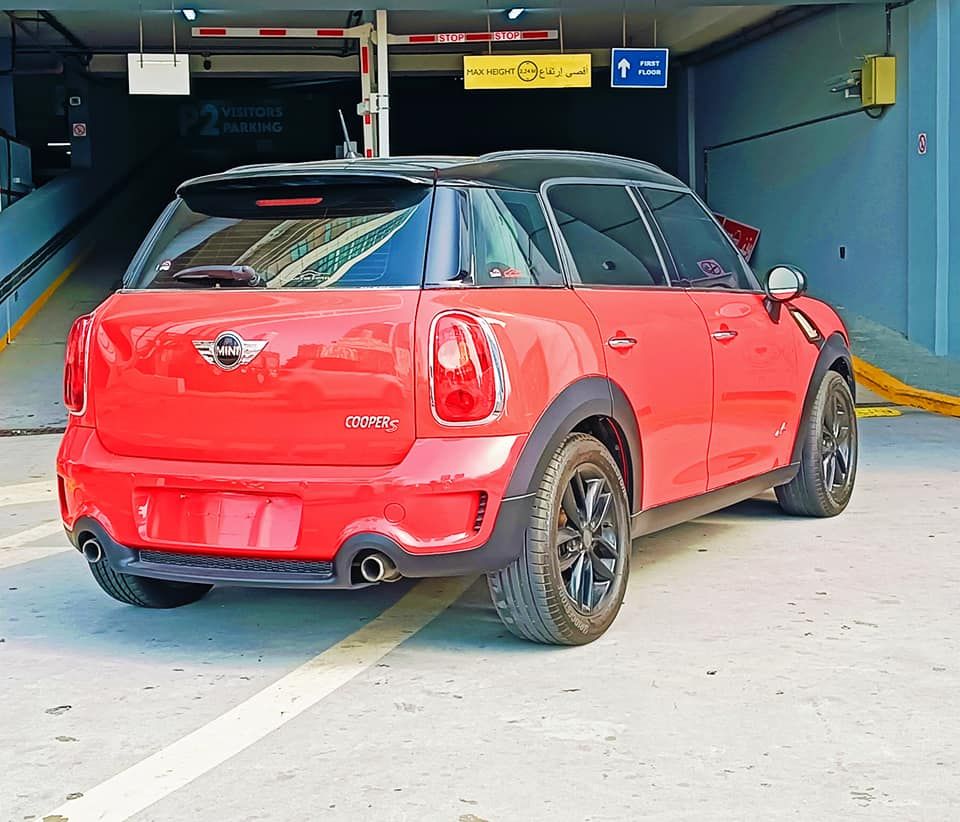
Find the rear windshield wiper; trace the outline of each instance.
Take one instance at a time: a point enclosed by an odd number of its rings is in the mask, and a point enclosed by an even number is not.
[[[254,268],[244,265],[211,265],[186,268],[173,274],[172,279],[179,281],[186,281],[190,282],[207,280],[213,281],[218,285],[223,282],[231,285],[251,287],[262,287],[266,285],[266,281]]]

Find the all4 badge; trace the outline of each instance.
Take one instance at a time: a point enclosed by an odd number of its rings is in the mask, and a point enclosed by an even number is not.
[[[698,261],[698,266],[706,277],[718,277],[726,275],[723,268],[716,260],[710,259]]]

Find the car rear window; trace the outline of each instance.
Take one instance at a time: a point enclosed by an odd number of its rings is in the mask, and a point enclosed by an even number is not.
[[[305,289],[421,286],[433,188],[420,185],[337,185],[252,187],[223,191],[215,190],[188,191],[163,218],[165,222],[134,263],[125,280],[125,287],[135,289],[246,287]]]

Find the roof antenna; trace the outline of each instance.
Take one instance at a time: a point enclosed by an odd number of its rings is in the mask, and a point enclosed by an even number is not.
[[[357,151],[357,144],[351,141],[349,133],[342,109],[338,109],[338,112],[344,137],[344,143],[342,148],[343,156],[347,159],[358,159],[359,155]]]

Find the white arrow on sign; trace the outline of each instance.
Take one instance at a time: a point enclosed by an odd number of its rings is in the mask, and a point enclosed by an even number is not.
[[[627,58],[623,58],[618,62],[617,67],[620,72],[622,79],[627,79],[628,73],[631,66],[630,62]]]

